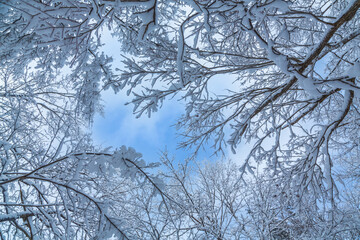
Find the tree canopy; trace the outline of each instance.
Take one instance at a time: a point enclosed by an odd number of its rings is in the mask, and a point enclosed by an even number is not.
[[[345,1],[305,0],[131,0],[0,0],[0,188],[0,239],[26,238],[31,239],[103,239],[114,234],[123,239],[260,239],[325,238],[351,239],[360,232],[359,204],[360,196],[358,191],[360,171],[359,151],[360,127],[359,97],[360,65],[360,0]],[[122,147],[114,151],[93,146],[86,127],[100,107],[101,92],[110,88],[117,92],[123,90],[133,97],[134,114],[138,116],[155,114],[164,102],[176,95],[187,107],[176,125],[183,139],[179,146],[190,149],[195,154],[204,145],[211,144],[215,153],[224,154],[227,146],[237,153],[240,144],[249,143],[250,151],[239,167],[229,163],[220,164],[218,173],[210,165],[189,170],[188,161],[176,168],[166,155],[162,162],[167,171],[157,175],[148,169],[159,165],[154,163],[145,163],[134,149]],[[106,30],[121,43],[123,65],[122,69],[101,50],[106,41],[102,36]],[[227,78],[233,79],[233,87],[224,94],[216,95],[209,91],[212,83]],[[246,181],[252,186],[245,189]]]

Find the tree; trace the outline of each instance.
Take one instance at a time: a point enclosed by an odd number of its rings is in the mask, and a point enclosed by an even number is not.
[[[156,111],[162,101],[178,93],[187,104],[185,113],[178,123],[184,137],[183,147],[195,147],[195,152],[206,142],[211,141],[216,152],[224,152],[224,146],[229,145],[234,152],[242,141],[252,142],[253,146],[242,167],[244,171],[252,172],[254,162],[262,161],[267,165],[266,170],[277,176],[286,176],[289,186],[297,189],[300,195],[312,188],[318,197],[325,196],[333,204],[338,193],[334,173],[344,157],[352,156],[358,153],[359,114],[358,110],[359,52],[359,10],[360,2],[334,1],[196,1],[155,1],[157,9],[157,20],[155,29],[134,46],[136,39],[130,35],[124,43],[137,58],[124,60],[125,68],[119,80],[123,87],[129,86],[135,97],[133,101],[135,111],[139,115]],[[221,96],[213,96],[207,90],[213,78],[225,75],[235,77],[236,88]],[[146,88],[140,92],[131,89],[140,84]]]
[[[0,186],[0,239],[86,239],[95,238],[104,239],[114,234],[120,239],[129,239],[130,232],[126,231],[131,222],[124,222],[113,214],[113,205],[124,205],[123,189],[129,189],[129,181],[134,181],[131,186],[138,189],[156,179],[145,170],[156,165],[146,164],[134,149],[122,147],[114,151],[98,149],[93,146],[88,133],[84,130],[96,108],[97,92],[99,76],[98,69],[105,57],[100,56],[101,60],[88,61],[84,59],[82,71],[67,76],[62,72],[68,58],[61,47],[57,45],[40,47],[38,44],[44,39],[23,29],[27,23],[24,18],[29,17],[38,22],[35,9],[41,2],[25,2],[21,5],[17,2],[0,2],[1,15],[0,72]],[[105,67],[99,71],[106,71]]]
[[[186,103],[186,111],[177,124],[184,137],[182,147],[194,147],[194,152],[209,141],[216,152],[222,153],[227,145],[235,152],[242,141],[249,141],[252,147],[241,168],[240,180],[260,164],[266,180],[274,184],[280,179],[282,188],[289,190],[294,201],[301,205],[308,194],[313,197],[314,203],[323,205],[332,224],[338,223],[340,203],[358,197],[341,193],[343,188],[352,188],[351,181],[343,181],[345,187],[340,186],[342,176],[358,176],[359,126],[359,39],[359,13],[360,1],[295,1],[268,0],[260,1],[194,0],[104,1],[0,0],[0,56],[2,76],[2,123],[1,128],[3,139],[1,143],[3,202],[8,202],[6,192],[17,191],[16,206],[5,206],[6,221],[12,220],[14,207],[24,207],[24,195],[31,195],[42,204],[43,216],[55,213],[43,210],[45,200],[35,192],[43,192],[18,181],[34,177],[33,173],[45,174],[41,180],[32,178],[31,182],[46,181],[45,187],[52,186],[48,198],[70,203],[80,209],[95,211],[101,215],[102,211],[96,200],[76,201],[69,192],[64,193],[60,184],[47,180],[56,172],[52,167],[64,162],[66,166],[76,166],[83,161],[86,166],[103,161],[107,164],[115,159],[123,159],[119,162],[136,160],[118,158],[94,150],[80,131],[79,124],[92,118],[94,112],[100,109],[99,100],[101,91],[112,87],[116,92],[124,88],[134,95],[134,111],[139,116],[157,111],[163,101],[176,95]],[[112,59],[101,52],[102,40],[101,35],[105,28],[121,41],[125,67],[119,72],[111,66]],[[170,213],[177,209],[172,196],[161,191],[146,173],[141,171],[143,164],[135,171],[147,179],[151,186],[161,192],[159,202],[167,203],[166,220],[161,217],[164,228],[175,222]],[[215,96],[207,90],[216,76],[233,78],[237,87],[220,96]],[[13,221],[11,227],[16,234],[31,235],[32,227],[24,220],[22,225]],[[68,228],[68,224],[58,228],[42,219],[40,229],[52,229],[51,235]],[[75,189],[86,189],[82,184],[91,182],[92,176],[85,167],[81,175],[85,178]],[[209,228],[209,222],[202,223],[218,237],[224,234],[216,224]],[[61,180],[62,184],[76,175],[70,167]],[[93,182],[88,193],[107,192]],[[99,176],[99,181],[105,181],[108,172],[95,171]],[[159,225],[151,223],[153,234],[159,237]],[[79,230],[76,234],[97,235],[87,230]],[[24,215],[17,217],[34,217],[25,206]],[[142,209],[149,214],[150,207],[144,201]],[[9,181],[20,184],[11,191]],[[278,235],[291,234],[278,228]],[[97,223],[111,223],[110,219],[102,222],[98,216]],[[68,220],[58,213],[58,221]],[[9,174],[21,175],[9,179]],[[143,194],[152,192],[145,187]],[[84,209],[87,201],[91,207]],[[60,85],[64,92],[56,90]],[[48,165],[53,171],[46,172]],[[268,227],[268,236],[272,234]]]
[[[163,180],[165,184],[162,191],[165,201],[161,197],[157,196],[150,198],[134,197],[130,204],[132,206],[141,206],[135,211],[131,208],[134,216],[142,216],[136,221],[140,223],[136,230],[141,239],[212,239],[216,240],[229,239],[354,239],[360,232],[360,215],[357,206],[358,200],[347,198],[342,200],[337,209],[329,211],[327,207],[318,203],[315,195],[311,192],[306,192],[302,198],[291,189],[287,188],[283,177],[275,180],[263,173],[258,172],[253,176],[245,181],[241,178],[242,172],[238,171],[238,166],[230,161],[206,162],[196,165],[191,162],[183,162],[178,164],[165,153],[162,158],[163,165],[167,167],[163,172]],[[147,217],[143,217],[142,213],[146,213]]]
[[[116,218],[112,211],[116,212],[110,204],[123,204],[124,198],[122,190],[131,188],[127,185],[130,180],[135,181],[131,186],[135,188],[140,188],[147,183],[157,179],[145,170],[156,165],[146,164],[141,158],[141,154],[136,153],[134,149],[122,147],[114,151],[97,149],[93,147],[87,133],[81,130],[86,126],[84,119],[75,114],[82,104],[76,92],[71,90],[69,79],[60,79],[53,73],[41,70],[19,69],[9,63],[1,67],[0,104],[1,125],[0,162],[0,239],[89,239],[95,237],[102,239],[115,233],[121,239],[128,239],[127,226],[130,222],[125,223]]]

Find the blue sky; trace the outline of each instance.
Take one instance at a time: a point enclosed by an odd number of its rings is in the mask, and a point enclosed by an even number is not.
[[[178,145],[181,140],[178,136],[175,126],[173,126],[184,111],[184,102],[173,99],[169,99],[165,100],[163,106],[149,118],[145,115],[137,119],[133,113],[133,105],[125,105],[125,103],[131,101],[132,96],[127,96],[124,90],[116,94],[110,89],[102,93],[102,97],[104,108],[104,115],[97,114],[95,117],[92,130],[94,143],[105,147],[111,146],[115,148],[119,147],[123,145],[135,148],[135,150],[143,154],[144,160],[151,162],[159,160],[159,156],[165,149],[179,161],[192,155],[192,152],[184,149],[178,149]],[[122,68],[121,59],[122,52],[118,41],[105,31],[102,38],[105,43],[103,50],[107,55],[112,56],[114,60],[112,64],[114,68]],[[227,89],[238,89],[242,87],[236,85],[240,83],[234,83],[234,76],[225,75],[221,75],[211,79],[208,90],[213,93],[220,94],[224,94]],[[237,154],[233,155],[229,149],[225,149],[226,156],[236,162],[241,162],[246,156],[249,151],[248,144],[241,144],[237,149]],[[209,159],[214,160],[222,158],[222,156],[212,156],[214,149],[207,149],[207,151],[200,151],[197,157],[197,160]]]
[[[104,147],[111,146],[115,148],[119,147],[123,145],[134,148],[139,152],[143,154],[144,160],[151,162],[158,161],[162,150],[163,152],[166,148],[170,154],[175,156],[178,162],[190,156],[193,153],[184,149],[178,149],[178,144],[181,140],[178,136],[174,125],[185,109],[183,100],[180,102],[175,99],[166,100],[161,108],[149,118],[145,115],[137,119],[133,113],[133,105],[125,105],[125,103],[131,101],[132,96],[127,96],[124,90],[115,95],[111,89],[103,92],[102,97],[104,108],[104,115],[97,114],[95,117],[92,130],[95,143]],[[105,44],[102,50],[108,55],[114,58],[113,67],[122,68],[120,55],[122,54],[119,42],[108,33],[104,31],[103,36]],[[219,94],[225,93],[224,89],[235,89],[242,88],[234,83],[234,76],[222,75],[212,79],[208,91]],[[225,150],[226,157],[230,158],[235,162],[241,163],[249,151],[249,144],[244,144],[238,145],[237,154],[233,155],[229,149]],[[201,151],[198,156],[198,160],[210,159],[215,160],[222,156],[211,156],[213,152],[211,148],[206,151]],[[316,67],[319,72],[323,74],[324,62],[319,62]],[[271,138],[267,144],[271,147]]]
[[[178,149],[178,144],[181,140],[178,136],[174,125],[185,109],[183,101],[177,101],[176,99],[166,100],[161,108],[149,118],[145,115],[137,119],[133,113],[133,105],[125,105],[125,103],[131,101],[132,96],[127,96],[124,90],[115,95],[111,89],[103,92],[102,97],[104,108],[104,115],[97,114],[95,117],[92,130],[95,143],[104,147],[111,146],[115,148],[119,147],[123,145],[134,148],[139,152],[143,154],[144,160],[151,162],[158,161],[162,150],[163,152],[166,148],[170,154],[175,156],[178,162],[192,155],[192,152],[184,149]],[[213,78],[210,82],[209,91],[214,93],[223,94],[225,89],[235,89],[242,88],[234,83],[234,76],[223,75]],[[106,54],[114,58],[113,67],[122,68],[120,46],[117,40],[112,38],[111,35],[105,32],[103,38],[106,43],[103,49]],[[235,162],[241,163],[241,160],[244,159],[249,151],[249,144],[243,143],[238,146],[237,150],[237,154],[233,155],[229,149],[225,150],[226,157],[230,158]],[[200,151],[197,160],[211,159],[216,160],[222,156],[211,156],[213,152],[211,148],[206,151]],[[319,62],[316,67],[319,72],[323,74],[324,62]],[[267,144],[270,147],[272,143],[270,138]]]
[[[166,149],[171,153],[176,155],[177,158],[186,158],[190,153],[183,150],[177,150],[177,144],[179,141],[176,134],[176,129],[172,125],[176,123],[176,120],[180,115],[183,110],[181,104],[173,100],[164,103],[163,107],[149,118],[145,115],[140,118],[136,118],[132,111],[132,105],[123,105],[132,98],[123,93],[115,94],[110,91],[103,93],[104,116],[97,114],[95,117],[93,127],[93,136],[95,143],[100,144],[105,147],[108,146],[118,147],[124,145],[134,147],[137,151],[142,153],[146,161],[157,161],[159,157],[160,152]]]
[[[191,152],[183,149],[176,149],[180,140],[176,133],[176,128],[173,126],[184,111],[184,103],[178,101],[174,99],[165,101],[161,108],[149,118],[145,115],[137,119],[133,113],[133,105],[124,105],[131,100],[133,96],[127,96],[124,90],[116,94],[110,89],[102,93],[102,97],[104,109],[104,115],[96,114],[92,129],[94,142],[104,147],[112,146],[116,148],[124,145],[135,148],[138,152],[142,153],[145,160],[149,162],[158,161],[160,153],[166,149],[179,160],[183,159],[191,155]],[[112,38],[110,34],[103,32],[103,38],[106,43],[103,49],[106,54],[114,58],[113,67],[122,68],[120,46],[117,40]],[[198,158],[201,160],[210,157],[211,153],[201,152]]]
[[[137,119],[133,113],[133,105],[124,105],[131,100],[132,96],[126,96],[125,91],[114,94],[111,89],[103,93],[102,97],[104,108],[104,115],[96,114],[94,121],[92,130],[95,143],[104,147],[111,146],[115,148],[119,147],[123,145],[135,148],[135,150],[143,154],[143,158],[148,162],[159,161],[159,156],[165,149],[179,161],[180,161],[192,155],[192,150],[178,149],[178,144],[181,140],[174,125],[185,109],[184,102],[173,99],[166,100],[161,108],[157,112],[152,114],[150,118],[145,115]],[[227,157],[238,163],[247,156],[249,149],[248,144],[240,144],[237,149],[237,154],[232,154],[230,148],[224,150]],[[222,156],[213,156],[213,149],[201,150],[196,159],[201,161],[206,159],[215,160],[221,159]],[[227,79],[214,79],[214,82],[221,84],[219,86],[215,84],[212,86],[213,90],[218,90],[223,89],[229,86],[223,82]],[[233,81],[227,81],[229,85]]]

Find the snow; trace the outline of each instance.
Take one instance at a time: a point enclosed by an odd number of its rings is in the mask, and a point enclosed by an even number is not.
[[[139,16],[141,18],[142,22],[142,26],[139,31],[139,33],[138,35],[140,39],[144,39],[144,38],[148,33],[152,31],[152,30],[155,26],[155,23],[156,19],[154,19],[155,13],[155,7],[152,7],[147,10],[143,12],[140,13]]]
[[[184,68],[183,63],[184,49],[185,45],[184,40],[184,32],[183,25],[182,25],[179,31],[178,49],[177,58],[177,65],[178,73],[180,77],[181,82],[183,85],[183,72]]]
[[[315,98],[318,98],[322,96],[322,95],[316,87],[314,83],[313,79],[309,78],[310,77],[305,77],[299,74],[294,75],[298,78],[300,87],[305,90],[305,92],[309,94],[311,96]]]
[[[339,80],[335,80],[333,81],[329,81],[329,85],[334,89],[339,88],[345,90],[352,90],[354,93],[356,97],[360,97],[360,88],[356,86],[354,86],[351,82],[347,82]]]
[[[281,0],[276,0],[274,1],[270,4],[271,6],[276,8],[280,11],[283,12],[287,12],[289,9],[289,2],[288,2]]]
[[[11,144],[10,143],[6,141],[0,140],[0,148],[4,148],[5,151],[6,149],[6,151],[10,149],[11,149]]]
[[[22,216],[25,215],[29,215],[33,213],[30,211],[24,211],[22,212],[18,212],[9,214],[5,214],[1,215],[0,213],[0,222],[8,221],[11,220],[18,219]]]
[[[289,76],[298,78],[299,83],[300,87],[301,87],[311,96],[316,98],[321,97],[321,93],[319,91],[316,87],[314,81],[311,77],[307,77],[302,75],[296,71],[289,71],[288,67],[289,65],[289,61],[286,56],[279,53],[275,53],[273,49],[271,40],[268,40],[268,45],[267,45],[263,43],[261,45],[267,49],[268,53],[268,59],[273,61],[276,65],[281,71]]]
[[[349,68],[348,72],[347,73],[348,76],[351,77],[360,77],[360,62],[355,62],[353,66]]]
[[[184,0],[186,4],[193,8],[194,10],[200,13],[201,12],[202,12],[201,8],[199,7],[197,3],[193,0]]]
[[[324,161],[324,172],[325,182],[327,186],[328,189],[330,190],[333,184],[332,183],[332,173],[331,175],[332,164],[330,156],[326,155],[326,157]],[[325,149],[326,152],[328,152],[327,146]]]
[[[114,5],[122,7],[150,7],[154,5],[154,1],[156,0],[150,0],[142,2],[140,1],[130,1],[124,2],[126,1],[120,1],[116,0],[112,2],[110,1],[106,1],[106,4],[109,5]]]
[[[285,25],[282,30],[280,32],[278,36],[281,37],[286,41],[290,41],[290,35]]]
[[[288,61],[286,56],[279,54],[275,54],[272,49],[269,49],[268,52],[268,58],[274,62],[277,66],[278,67],[279,67],[282,72],[289,74],[290,72],[288,70]]]

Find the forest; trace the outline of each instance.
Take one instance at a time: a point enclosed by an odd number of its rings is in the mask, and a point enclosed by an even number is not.
[[[360,239],[360,0],[71,0],[0,0],[0,240],[35,239],[123,240],[164,239],[234,240],[239,239],[284,240],[307,239]],[[188,152],[187,159],[178,159],[170,152],[165,151],[156,159],[144,159],[140,150],[129,146],[100,146],[94,143],[91,128],[95,115],[102,112],[102,95],[106,90],[118,94],[125,92],[132,99],[127,104],[137,118],[152,119],[165,103],[175,98],[185,106],[174,127],[179,135],[177,145]],[[102,50],[108,43],[104,35],[111,35],[121,46],[121,64]],[[224,78],[233,79],[231,87],[218,95],[211,90],[214,80],[220,87]],[[200,161],[196,158],[201,149],[210,147],[217,161]],[[241,159],[228,159],[226,148],[237,154],[245,143],[250,152]]]

